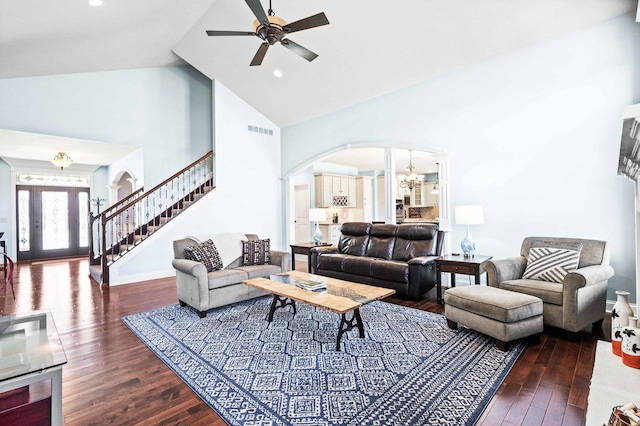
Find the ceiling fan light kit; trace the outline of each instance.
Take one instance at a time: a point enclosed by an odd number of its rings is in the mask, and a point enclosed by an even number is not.
[[[290,50],[310,62],[319,56],[317,54],[287,38],[285,38],[288,34],[299,31],[329,24],[329,22],[325,14],[321,12],[315,15],[290,23],[275,15],[270,5],[267,14],[262,7],[259,0],[245,0],[247,4],[257,19],[253,23],[254,32],[240,31],[226,31],[206,30],[207,36],[256,36],[263,40],[249,66],[260,66],[269,47],[279,42],[279,43]]]

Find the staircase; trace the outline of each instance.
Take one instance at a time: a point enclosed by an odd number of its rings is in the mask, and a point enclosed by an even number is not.
[[[192,205],[213,189],[213,152],[211,151],[205,155],[147,192],[140,189],[96,216],[90,213],[90,239],[91,243],[90,258],[90,273],[92,278],[101,284],[109,285],[109,267],[132,251],[150,237],[160,228],[168,223],[184,210]]]

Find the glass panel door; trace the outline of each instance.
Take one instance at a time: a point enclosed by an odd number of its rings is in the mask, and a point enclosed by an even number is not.
[[[18,260],[26,260],[81,255],[88,255],[89,239],[89,188],[27,186],[17,186],[18,222]]]
[[[69,198],[66,190],[58,191],[41,191],[41,216],[40,220],[42,229],[42,251],[61,249],[68,249],[70,244],[69,227]]]

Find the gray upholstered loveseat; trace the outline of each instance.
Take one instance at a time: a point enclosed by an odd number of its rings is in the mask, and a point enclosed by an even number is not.
[[[568,337],[575,337],[576,333],[589,325],[600,326],[606,314],[606,295],[608,280],[614,276],[614,270],[609,264],[609,244],[605,241],[571,238],[541,237],[528,237],[523,240],[520,255],[502,259],[492,259],[483,264],[487,274],[488,285],[515,292],[523,293],[540,298],[543,302],[543,323],[569,332]],[[523,278],[532,247],[572,248],[580,247],[578,268],[572,270],[559,282],[551,282],[538,279]]]
[[[173,241],[174,257],[172,264],[176,271],[176,282],[178,299],[182,306],[188,305],[196,309],[201,317],[205,317],[207,310],[240,301],[265,295],[267,293],[241,283],[244,280],[259,277],[263,277],[291,270],[291,254],[286,252],[270,250],[270,264],[252,265],[243,265],[243,240],[259,240],[255,234],[227,233],[204,236],[188,237]],[[222,262],[222,269],[209,272],[203,263],[187,259],[185,247],[193,246],[210,238],[218,249]]]
[[[398,295],[417,299],[435,286],[437,278],[435,260],[441,254],[444,238],[444,234],[436,224],[375,224],[360,222],[352,222],[341,225],[341,235],[337,246],[323,247],[314,247],[311,251],[311,264],[313,273],[340,279],[394,289]]]

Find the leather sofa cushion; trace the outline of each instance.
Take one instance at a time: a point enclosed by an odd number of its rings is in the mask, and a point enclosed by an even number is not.
[[[420,225],[404,224],[397,227],[396,235],[397,235],[392,258],[394,260],[403,261],[407,261],[413,258],[423,256],[432,256],[436,255],[436,247],[438,227],[437,225],[430,226]]]
[[[377,259],[372,263],[371,270],[371,275],[377,280],[379,280],[406,283],[409,279],[409,263],[390,260],[381,260]]]
[[[389,260],[392,258],[393,252],[395,245],[395,238],[393,237],[388,238],[370,237],[366,253],[366,256],[371,257],[384,259]]]
[[[502,289],[538,297],[545,303],[562,306],[563,302],[563,284],[529,279],[517,279],[504,281],[499,284],[499,288]]]
[[[343,266],[343,271],[348,274],[367,276],[371,276],[372,273],[371,266],[376,260],[373,258],[367,257],[363,257],[349,256],[344,259]]]
[[[394,260],[406,262],[415,257],[428,256],[434,256],[436,252],[435,249],[435,240],[408,240],[397,238],[396,240],[392,259]]]
[[[318,257],[317,264],[317,268],[322,270],[343,271],[343,263],[345,259],[348,255],[336,253],[337,254],[324,254]]]
[[[340,253],[358,256],[364,256],[365,254],[369,239],[369,232],[371,228],[371,223],[355,222],[342,224],[341,231],[341,236],[338,245],[338,250]]]
[[[380,258],[389,260],[392,258],[395,241],[397,226],[390,224],[375,224],[371,227],[370,236],[366,252],[366,256]]]

